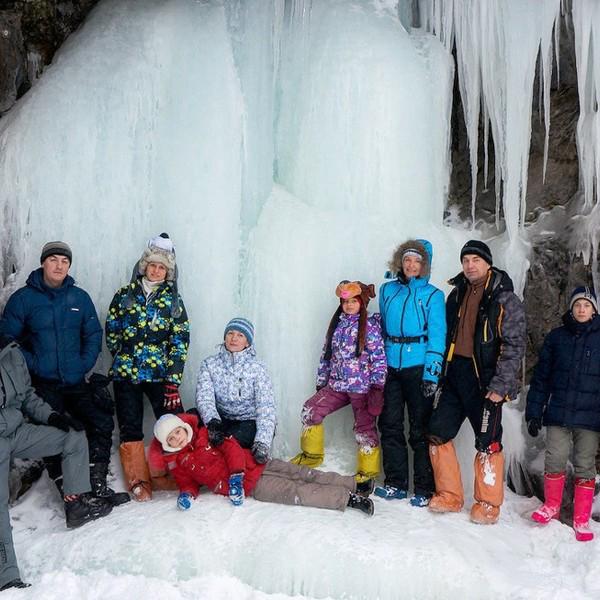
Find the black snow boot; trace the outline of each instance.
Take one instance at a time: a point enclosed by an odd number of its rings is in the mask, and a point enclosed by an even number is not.
[[[358,494],[350,493],[349,498],[347,505],[348,507],[360,510],[368,516],[372,516],[374,513],[374,506],[373,502],[370,498],[364,497]]]
[[[23,582],[23,581],[17,578],[17,579],[12,580],[7,583],[1,587],[0,586],[0,591],[4,591],[13,588],[24,588],[31,587],[31,584]]]
[[[80,494],[73,500],[69,501],[65,501],[65,508],[66,524],[68,528],[76,528],[88,522],[108,515],[112,510],[113,506],[108,501],[98,498],[94,498],[87,494]]]
[[[91,493],[95,498],[100,498],[108,502],[113,506],[118,506],[132,500],[127,492],[116,492],[107,485],[108,463],[97,462],[90,465],[90,481],[92,490]]]
[[[374,479],[370,479],[356,484],[356,494],[366,497],[370,496],[373,492],[375,485]]]

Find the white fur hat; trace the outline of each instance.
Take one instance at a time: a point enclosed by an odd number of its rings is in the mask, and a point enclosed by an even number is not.
[[[177,416],[172,414],[165,414],[158,419],[154,426],[154,435],[161,444],[163,449],[167,452],[176,452],[180,450],[180,448],[173,448],[167,443],[167,439],[173,430],[179,427],[183,427],[187,433],[187,444],[191,441],[193,434],[192,427]]]
[[[148,245],[141,257],[138,264],[138,270],[140,275],[144,275],[147,267],[149,263],[153,262],[161,264],[165,266],[167,270],[167,280],[172,282],[175,278],[175,268],[176,264],[175,251],[172,241],[166,233],[162,233],[148,241]]]

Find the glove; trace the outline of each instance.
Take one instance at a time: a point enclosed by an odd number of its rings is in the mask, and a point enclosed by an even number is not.
[[[265,464],[269,459],[269,449],[265,443],[259,442],[254,442],[252,449],[252,453],[256,462],[259,464]]]
[[[224,434],[221,421],[217,419],[213,419],[207,424],[208,436],[210,444],[214,447],[220,446],[224,442],[225,438],[225,434]]]
[[[179,494],[177,501],[177,508],[183,511],[189,510],[192,506],[193,496],[189,493],[183,492]]]
[[[322,384],[324,385],[316,385],[315,389],[317,393],[321,390],[326,387],[326,384]]]
[[[423,380],[421,384],[421,390],[424,398],[429,399],[435,396],[438,388],[438,384],[432,381],[428,380]]]
[[[65,432],[69,432],[70,428],[76,431],[84,431],[84,425],[79,421],[65,414],[60,414],[56,412],[52,412],[49,416],[47,421],[48,425],[59,429]]]
[[[541,419],[537,418],[531,418],[527,423],[527,428],[528,432],[531,437],[537,437],[542,426]]]
[[[178,387],[177,385],[170,383],[164,385],[164,407],[168,410],[173,411],[181,409],[182,405]]]
[[[238,506],[242,505],[245,496],[244,491],[243,485],[244,473],[236,473],[229,476],[229,491],[228,495],[231,502],[234,506]]]
[[[384,400],[383,388],[380,386],[372,386],[369,390],[367,394],[367,408],[369,413],[373,416],[379,416],[383,410]]]

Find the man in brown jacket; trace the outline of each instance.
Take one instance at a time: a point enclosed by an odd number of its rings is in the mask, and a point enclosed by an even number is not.
[[[469,419],[476,437],[474,504],[471,510],[471,520],[477,523],[488,524],[497,522],[503,498],[503,478],[504,458],[502,450],[502,403],[517,397],[519,372],[525,348],[525,316],[522,303],[514,293],[512,281],[507,273],[492,266],[493,260],[489,247],[481,241],[471,239],[461,250],[462,272],[449,281],[454,287],[447,300],[446,311],[448,331],[441,392],[429,426],[430,453],[437,492],[430,501],[429,508],[435,512],[457,512],[462,509],[464,498],[459,466],[452,440],[456,437],[465,418]]]

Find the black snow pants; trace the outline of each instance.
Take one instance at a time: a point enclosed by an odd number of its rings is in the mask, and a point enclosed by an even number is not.
[[[434,411],[430,421],[429,430],[429,436],[433,438],[435,443],[445,443],[455,438],[465,418],[469,420],[475,435],[475,448],[481,452],[496,452],[501,450],[502,430],[501,420],[502,414],[502,403],[495,403],[485,399],[485,391],[481,390],[480,383],[475,370],[473,359],[455,355],[449,365],[438,404]]]
[[[179,414],[183,412],[182,406],[172,411],[164,407],[165,383],[161,382],[150,382],[134,383],[127,381],[115,381],[113,384],[120,437],[120,442],[142,441],[144,437],[143,426],[143,414],[144,394],[149,399],[155,418],[159,418],[165,414]]]
[[[33,383],[37,394],[50,405],[53,410],[61,414],[67,413],[84,425],[88,443],[90,463],[98,462],[109,463],[112,443],[112,434],[114,427],[114,409],[112,401],[109,395],[94,394],[92,386],[84,382],[76,385],[66,386],[55,382],[34,378]],[[55,463],[60,470],[60,458],[52,458],[50,462]],[[50,466],[48,470],[51,477],[55,478]]]
[[[408,491],[409,475],[408,452],[404,429],[405,407],[408,411],[409,425],[409,442],[414,454],[414,493],[418,495],[431,496],[435,488],[426,435],[429,421],[432,411],[432,399],[426,399],[423,395],[421,389],[423,366],[417,366],[399,370],[389,367],[384,392],[384,406],[378,424],[381,435],[381,444],[383,455],[383,465],[385,476],[385,484]]]

